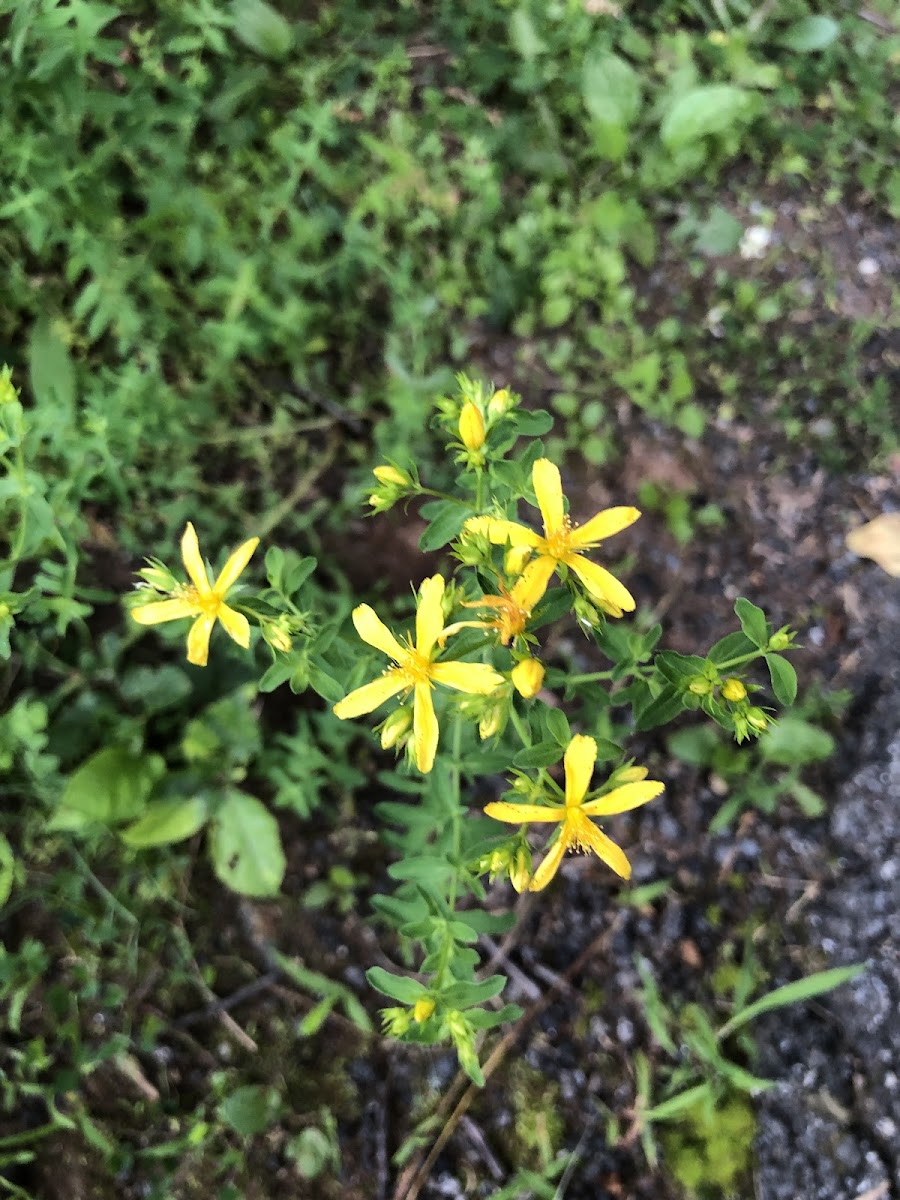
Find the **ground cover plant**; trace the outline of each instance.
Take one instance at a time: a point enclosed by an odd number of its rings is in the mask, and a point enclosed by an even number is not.
[[[866,694],[889,694],[876,649],[891,619],[865,611],[842,544],[847,525],[890,506],[898,442],[890,395],[896,126],[889,82],[899,47],[890,12],[805,4],[666,3],[633,12],[603,3],[406,6],[365,13],[340,2],[304,11],[254,0],[194,5],[0,3],[3,32],[0,377],[3,530],[0,887],[5,904],[0,979],[8,1034],[0,1062],[0,1185],[12,1196],[746,1195],[757,1128],[787,1071],[765,1049],[796,1012],[851,1012],[883,950],[817,946],[798,924],[843,860],[827,837],[838,781],[852,772]],[[828,1082],[857,1132],[859,1166],[833,1166],[849,1195],[880,1187],[896,1159],[863,1100]],[[805,1002],[855,978],[822,1009]]]

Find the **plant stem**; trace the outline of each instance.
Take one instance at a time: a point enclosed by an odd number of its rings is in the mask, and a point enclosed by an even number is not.
[[[513,703],[510,706],[510,716],[511,722],[517,733],[525,748],[530,748],[533,744],[530,731],[525,725],[521,717],[516,710]]]

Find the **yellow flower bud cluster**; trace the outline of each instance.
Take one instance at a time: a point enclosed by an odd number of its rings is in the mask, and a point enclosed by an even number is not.
[[[417,484],[409,472],[393,464],[382,464],[372,470],[378,484],[375,490],[367,499],[375,514],[387,511],[402,498],[415,492]]]

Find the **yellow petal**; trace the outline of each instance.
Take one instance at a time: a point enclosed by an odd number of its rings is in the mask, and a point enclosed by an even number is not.
[[[154,602],[131,610],[131,615],[134,620],[143,625],[151,625],[196,615],[198,611],[197,605],[188,599],[181,598]]]
[[[416,618],[416,647],[418,652],[425,657],[429,656],[444,626],[444,621],[442,605],[445,583],[442,575],[435,575],[423,581],[420,587]]]
[[[874,560],[884,571],[893,576],[900,576],[900,512],[882,514],[865,524],[849,532],[846,537],[846,545],[854,554]]]
[[[582,812],[589,816],[601,816],[617,814],[629,811],[646,803],[653,799],[664,791],[664,786],[661,782],[649,780],[645,782],[627,783],[599,798],[582,805]]]
[[[577,548],[586,548],[614,535],[634,523],[641,516],[640,511],[633,507],[622,506],[608,509],[597,514],[584,524],[573,529],[570,536],[570,545]]]
[[[214,615],[202,614],[194,623],[189,631],[187,643],[187,660],[196,666],[207,666],[210,635],[215,621]]]
[[[419,683],[415,685],[413,727],[413,735],[416,765],[422,773],[428,773],[432,769],[439,739],[439,727],[434,709],[430,686],[426,683]]]
[[[554,558],[544,555],[529,563],[514,587],[512,595],[518,605],[530,613],[544,596],[551,578],[557,567],[557,562]]]
[[[550,849],[535,872],[529,887],[529,891],[539,891],[544,889],[550,882],[557,872],[564,856],[567,846],[563,829],[558,839]]]
[[[596,600],[613,615],[621,615],[621,611],[634,611],[636,602],[626,588],[609,571],[579,554],[567,554],[563,560],[566,564],[581,581],[589,595]]]
[[[484,810],[486,814],[496,820],[516,824],[535,822],[549,822],[558,823],[564,820],[566,813],[565,808],[513,803],[501,801],[489,803]]]
[[[575,806],[580,804],[589,788],[597,755],[597,744],[593,738],[583,735],[575,735],[570,742],[564,756],[565,776],[565,798],[567,807]]]
[[[249,648],[250,640],[250,626],[246,617],[222,602],[218,607],[216,615],[231,638],[244,649]]]
[[[396,662],[403,662],[408,656],[406,651],[369,605],[362,604],[353,610],[352,619],[357,632],[362,640],[380,650]]]
[[[351,692],[343,699],[333,706],[333,712],[340,719],[350,719],[373,711],[385,701],[410,685],[404,672],[392,668],[374,681]]]
[[[183,535],[181,545],[182,557],[186,570],[199,594],[207,594],[211,591],[205,566],[199,550],[198,538],[192,523],[188,522]]]
[[[464,527],[467,532],[485,536],[492,544],[501,545],[510,544],[517,547],[536,547],[541,539],[536,532],[527,527],[511,521],[492,517],[478,517],[467,520]]]
[[[455,662],[434,663],[429,674],[433,680],[459,691],[475,694],[485,695],[489,694],[505,683],[504,677],[487,664]]]
[[[539,459],[534,463],[532,471],[532,482],[542,516],[545,533],[548,537],[563,528],[564,522],[564,503],[560,472],[556,465],[547,459]]]
[[[631,872],[631,866],[625,854],[620,847],[599,829],[587,820],[584,827],[579,829],[578,833],[579,839],[617,874],[624,879],[630,878]]]
[[[214,585],[214,591],[220,595],[224,595],[232,587],[244,570],[258,545],[260,538],[254,537],[242,544],[238,549],[233,552],[226,562]]]

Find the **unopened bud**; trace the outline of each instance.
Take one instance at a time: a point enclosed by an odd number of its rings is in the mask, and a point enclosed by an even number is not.
[[[410,729],[412,724],[412,715],[408,707],[399,707],[383,723],[381,731],[381,747],[386,750],[394,747]]]
[[[18,399],[19,392],[12,383],[12,370],[8,365],[4,365],[0,371],[0,406],[12,403]]]
[[[385,464],[377,467],[373,469],[373,473],[380,484],[406,488],[412,484],[412,479],[409,474],[393,465]]]
[[[472,401],[468,401],[462,408],[459,419],[458,428],[460,439],[469,452],[479,451],[483,446],[485,441],[485,427],[482,415],[478,408]]]
[[[436,1009],[435,1001],[429,997],[420,997],[415,1003],[412,1015],[414,1020],[417,1024],[421,1024],[430,1018]]]
[[[539,692],[543,684],[545,670],[543,666],[537,659],[529,658],[518,663],[511,673],[511,678],[514,686],[521,696],[526,699],[533,699]]]
[[[688,688],[691,693],[699,696],[708,695],[712,690],[713,684],[702,675],[696,675],[691,678],[688,684]]]
[[[513,407],[515,402],[507,388],[502,388],[495,392],[489,401],[487,407],[489,418],[496,420],[503,416]]]
[[[622,784],[642,781],[647,777],[648,771],[647,767],[633,766],[615,772],[614,777],[617,785]]]
[[[766,715],[760,708],[755,707],[749,709],[746,714],[746,718],[749,725],[754,729],[760,732],[765,730],[768,727],[769,721]]]
[[[496,705],[490,708],[482,717],[479,723],[479,736],[481,740],[486,740],[498,734],[502,729],[504,725],[505,710],[502,706]]]
[[[412,1020],[411,1014],[407,1009],[399,1007],[392,1007],[381,1010],[381,1017],[385,1033],[394,1036],[401,1037],[409,1030]]]
[[[530,848],[522,843],[517,850],[509,869],[509,875],[512,885],[517,893],[521,894],[528,889],[532,875],[532,862]]]
[[[724,681],[722,688],[722,696],[726,701],[737,702],[744,700],[747,695],[747,689],[741,680],[735,677],[730,677]]]
[[[779,651],[787,648],[791,643],[791,635],[785,631],[779,631],[772,636],[769,642],[769,649],[775,651]]]
[[[287,653],[291,651],[292,647],[292,640],[286,629],[276,624],[270,624],[263,628],[265,639],[272,648],[281,653]]]

